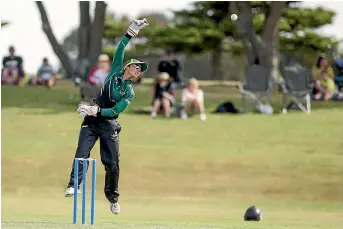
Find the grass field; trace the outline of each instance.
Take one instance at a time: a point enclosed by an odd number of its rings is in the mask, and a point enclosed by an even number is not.
[[[229,228],[261,228],[266,229],[289,228],[300,229],[315,228],[326,229],[343,227],[343,158],[342,125],[343,103],[315,103],[311,116],[296,111],[283,115],[277,114],[270,116],[256,114],[228,115],[209,114],[207,122],[201,122],[196,115],[187,121],[158,119],[152,121],[149,116],[132,114],[134,109],[149,105],[151,97],[150,87],[145,85],[135,86],[137,97],[128,110],[118,119],[123,128],[121,135],[121,156],[120,199],[122,211],[119,216],[112,215],[108,209],[108,204],[103,193],[104,169],[98,160],[96,207],[96,228],[110,229],[115,228]],[[2,228],[48,228],[82,228],[86,227],[72,225],[72,198],[64,198],[63,193],[67,183],[75,150],[81,121],[76,112],[79,90],[68,83],[63,83],[54,89],[22,87],[2,87]],[[230,100],[239,106],[239,96],[235,90],[224,87],[205,86],[206,108],[211,112],[221,101]],[[245,223],[242,219],[246,207],[256,204],[264,212],[264,221]],[[99,159],[99,142],[92,151],[92,157]],[[280,103],[278,97],[273,103]]]

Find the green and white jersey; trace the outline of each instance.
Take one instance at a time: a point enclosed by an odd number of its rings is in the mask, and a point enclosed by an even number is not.
[[[124,111],[135,97],[135,94],[133,89],[131,80],[123,80],[124,69],[123,68],[124,50],[126,46],[129,42],[131,38],[129,35],[125,35],[121,40],[118,46],[111,66],[111,70],[109,74],[106,78],[104,85],[102,88],[95,101],[100,108],[100,112],[99,116],[111,118],[117,118],[120,113]]]

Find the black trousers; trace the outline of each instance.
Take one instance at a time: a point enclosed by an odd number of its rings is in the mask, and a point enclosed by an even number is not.
[[[86,117],[82,123],[81,126],[75,158],[84,158],[86,159],[90,157],[90,152],[98,139],[100,139],[100,147],[101,161],[105,168],[106,173],[105,176],[105,182],[104,193],[109,202],[114,203],[118,201],[119,193],[118,189],[119,173],[119,133],[121,130],[120,124],[114,119],[106,119],[94,117]],[[79,160],[78,170],[78,185],[82,183],[83,172],[82,168],[83,162]],[[74,187],[74,161],[70,176],[70,180],[67,187]],[[87,171],[89,164],[87,160]]]

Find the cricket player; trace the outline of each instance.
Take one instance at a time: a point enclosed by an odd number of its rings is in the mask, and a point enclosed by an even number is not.
[[[106,78],[103,86],[97,97],[94,101],[95,105],[91,106],[87,105],[79,105],[78,110],[79,116],[84,118],[81,126],[75,158],[89,158],[91,150],[99,137],[100,140],[100,148],[101,160],[105,168],[105,183],[104,192],[106,197],[110,203],[110,209],[114,215],[119,214],[120,210],[120,206],[118,202],[119,194],[118,190],[119,170],[119,134],[121,127],[117,120],[119,114],[125,110],[134,98],[135,94],[132,85],[132,80],[139,77],[142,72],[146,71],[148,67],[145,62],[134,59],[129,59],[123,67],[124,49],[132,37],[136,37],[141,29],[149,24],[145,18],[142,20],[134,20],[119,43],[118,47],[111,65],[111,70],[109,74]],[[69,182],[65,193],[65,197],[71,197],[74,193],[74,169],[72,169]],[[82,160],[79,163],[79,174],[78,185],[82,180]]]

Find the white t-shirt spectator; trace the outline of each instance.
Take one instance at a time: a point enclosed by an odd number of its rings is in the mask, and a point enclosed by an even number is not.
[[[204,95],[203,90],[199,89],[197,89],[193,92],[192,92],[187,88],[186,88],[182,90],[181,99],[183,104],[187,101],[198,100],[196,101],[203,102],[204,98]]]

